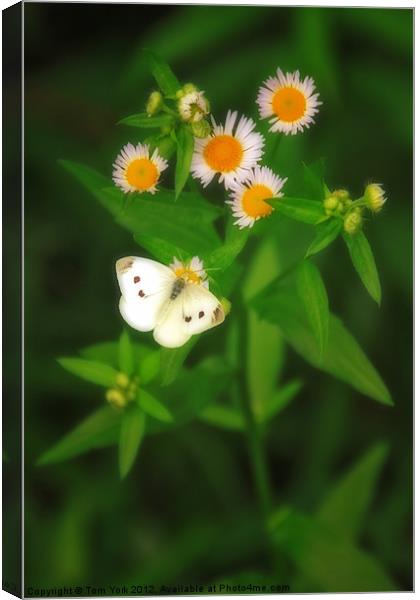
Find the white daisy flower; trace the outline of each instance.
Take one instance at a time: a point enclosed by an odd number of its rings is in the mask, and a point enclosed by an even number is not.
[[[173,262],[169,266],[174,272],[176,276],[184,278],[187,282],[199,284],[208,289],[209,285],[207,278],[207,274],[203,267],[203,262],[195,255],[188,263],[184,263],[175,257],[173,257]]]
[[[319,94],[315,92],[314,80],[307,76],[301,82],[299,71],[284,74],[278,67],[276,76],[268,78],[260,88],[256,102],[259,107],[259,114],[262,119],[269,118],[271,123],[270,132],[281,132],[293,135],[304,130],[305,127],[309,127],[314,121],[313,117],[318,111],[318,107],[323,103],[318,100]]]
[[[208,103],[203,91],[196,90],[188,93],[181,97],[178,102],[178,109],[182,119],[189,122],[198,122],[209,112]]]
[[[148,192],[152,194],[156,193],[156,188],[161,172],[167,168],[168,162],[159,155],[157,148],[150,157],[149,145],[140,143],[135,146],[128,142],[123,148],[113,164],[113,182],[126,193],[131,192]]]
[[[219,182],[224,182],[225,188],[229,189],[234,182],[244,180],[249,172],[261,159],[263,155],[264,137],[255,131],[255,124],[253,120],[242,116],[235,128],[238,112],[228,111],[225,125],[217,125],[212,116],[213,133],[203,139],[195,139],[195,145],[191,168],[193,177],[200,179],[204,187],[208,185],[216,174],[220,174]]]
[[[258,166],[252,170],[244,182],[234,184],[231,189],[231,200],[226,202],[232,207],[233,216],[236,218],[235,224],[241,228],[252,227],[256,221],[271,214],[273,209],[265,200],[283,195],[281,190],[288,178],[281,178],[274,173],[267,167],[262,167]]]

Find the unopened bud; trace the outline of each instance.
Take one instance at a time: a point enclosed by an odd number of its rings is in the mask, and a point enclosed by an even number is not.
[[[353,235],[357,233],[361,229],[362,223],[362,214],[360,208],[356,208],[348,213],[344,220],[344,229],[348,234]]]
[[[338,189],[333,191],[332,195],[340,200],[345,200],[349,198],[349,193],[347,190],[343,189]]]
[[[127,402],[125,395],[121,391],[117,389],[108,389],[106,393],[106,399],[109,404],[115,408],[121,409],[125,407]]]
[[[146,107],[146,113],[151,116],[157,113],[161,108],[163,104],[163,99],[162,94],[158,91],[153,91],[150,95],[147,102]]]
[[[115,381],[117,386],[118,386],[124,389],[128,386],[130,382],[129,378],[125,373],[119,372],[116,376]]]
[[[327,196],[329,197],[325,198],[323,202],[326,213],[330,215],[334,213],[337,209],[339,207],[339,203],[338,199],[334,196]]]
[[[385,193],[381,185],[373,183],[366,186],[364,196],[365,201],[368,208],[373,212],[379,212],[382,208],[385,202],[386,202]]]

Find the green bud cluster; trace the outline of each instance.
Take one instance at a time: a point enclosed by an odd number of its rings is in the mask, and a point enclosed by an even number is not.
[[[134,400],[136,396],[139,384],[139,380],[138,377],[129,378],[125,373],[119,372],[115,379],[115,387],[109,388],[106,392],[105,396],[108,403],[116,409],[121,410],[125,408],[129,402]]]

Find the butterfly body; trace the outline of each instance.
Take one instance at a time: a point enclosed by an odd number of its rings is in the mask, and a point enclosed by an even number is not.
[[[122,295],[119,306],[122,317],[134,329],[144,332],[153,330],[154,339],[163,346],[173,348],[181,346],[187,342],[191,336],[205,331],[222,323],[225,317],[223,308],[219,301],[209,290],[201,262],[198,258],[194,258],[187,267],[176,261],[171,268],[150,259],[135,257],[126,257],[117,261],[116,266],[117,277]]]

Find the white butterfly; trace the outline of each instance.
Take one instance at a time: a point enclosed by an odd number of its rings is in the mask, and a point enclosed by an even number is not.
[[[160,345],[170,348],[180,347],[188,341],[192,335],[201,333],[222,323],[225,317],[223,308],[219,301],[208,289],[208,281],[201,261],[196,256],[186,265],[175,259],[169,267],[150,259],[137,257],[125,257],[116,261],[116,272],[122,296],[119,305],[120,312],[125,321],[136,330],[144,332],[153,330],[153,336]]]

